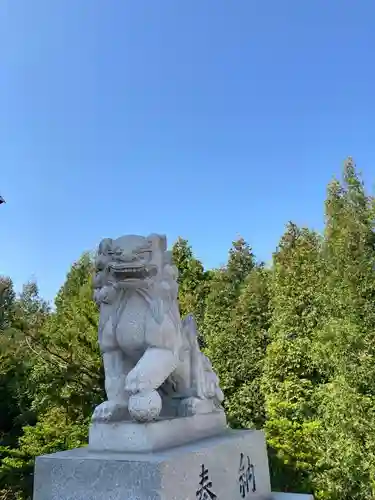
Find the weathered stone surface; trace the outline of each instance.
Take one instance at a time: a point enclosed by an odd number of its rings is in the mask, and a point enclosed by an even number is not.
[[[166,419],[142,424],[136,422],[126,421],[122,421],[109,423],[99,422],[93,422],[90,427],[89,436],[89,448],[96,451],[145,452],[152,452],[163,449],[180,445],[200,439],[217,435],[224,432],[226,428],[226,417],[224,411],[217,411],[213,413],[201,414],[183,418]]]
[[[105,239],[100,243],[95,261],[96,273],[94,280],[94,298],[100,309],[98,336],[103,359],[107,399],[94,410],[93,422],[110,423],[122,421],[150,422],[160,417],[179,418],[222,410],[223,393],[220,388],[218,379],[209,360],[199,349],[195,319],[190,315],[181,321],[178,300],[177,268],[173,265],[171,252],[167,251],[166,236],[153,234],[148,236],[129,235],[114,239]]]
[[[204,495],[205,488],[215,495],[210,498],[221,500],[241,500],[247,498],[254,500],[272,500],[265,440],[261,431],[227,431],[225,434],[156,453],[129,453],[95,452],[86,447],[37,458],[34,491],[34,500],[204,500],[211,497]]]

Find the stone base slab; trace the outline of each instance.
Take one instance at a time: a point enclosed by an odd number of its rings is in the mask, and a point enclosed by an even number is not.
[[[110,423],[102,422],[93,422],[90,427],[89,434],[89,448],[94,451],[139,452],[152,452],[180,445],[220,434],[225,431],[227,426],[225,413],[222,410],[205,414],[198,414],[193,416],[170,419],[165,419],[153,422],[145,423],[139,423],[131,421],[123,421]]]
[[[243,500],[243,498],[254,500],[272,500],[268,462],[264,433],[260,431],[235,431],[229,430],[221,435],[155,453],[136,453],[96,452],[87,447],[38,457],[36,461],[34,491],[34,500],[198,500]]]
[[[272,495],[272,500],[314,500],[314,499],[313,495],[309,494],[291,493],[283,493],[273,492]]]

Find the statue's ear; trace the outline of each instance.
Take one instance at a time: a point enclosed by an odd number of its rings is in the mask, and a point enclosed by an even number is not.
[[[105,253],[112,247],[113,241],[111,238],[104,238],[100,243],[98,249],[98,253],[101,254]]]
[[[151,242],[154,247],[154,245],[162,251],[165,252],[167,249],[167,239],[165,235],[154,234],[150,234],[147,239]]]
[[[173,264],[172,251],[165,251],[164,256],[164,264],[167,265],[171,265]]]

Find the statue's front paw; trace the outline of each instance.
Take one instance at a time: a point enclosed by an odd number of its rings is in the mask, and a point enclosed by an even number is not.
[[[106,401],[99,405],[95,410],[92,417],[92,422],[110,422],[123,420],[127,420],[130,418],[129,415],[128,406],[124,403],[115,402],[111,401]]]
[[[152,381],[147,378],[141,371],[138,367],[137,367],[130,371],[126,378],[125,390],[132,394],[136,394],[137,393],[151,390],[154,388]]]
[[[161,398],[159,394],[155,389],[150,391],[137,393],[130,396],[129,401],[129,413],[133,419],[139,422],[149,422],[158,418],[162,408],[162,402]]]

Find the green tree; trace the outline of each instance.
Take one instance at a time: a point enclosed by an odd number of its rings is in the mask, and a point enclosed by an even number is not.
[[[0,276],[0,332],[5,332],[3,331],[11,327],[13,319],[14,312],[15,294],[12,282],[9,278]]]
[[[45,321],[49,313],[48,307],[39,297],[36,285],[32,283],[25,285],[19,298],[15,296],[9,279],[6,291],[6,301],[3,292],[1,305],[2,319],[0,334],[0,492],[1,498],[8,499],[16,498],[18,490],[12,487],[14,475],[5,473],[7,452],[9,448],[16,447],[25,425],[33,425],[37,419],[32,407],[32,386],[29,382],[35,357],[28,338],[23,332],[30,333]],[[27,476],[17,478],[16,484],[20,485]]]
[[[316,388],[322,381],[319,365],[314,357],[315,341],[315,331],[324,322],[324,307],[322,291],[324,284],[324,269],[321,253],[321,238],[315,233],[306,229],[301,229],[290,222],[274,257],[271,285],[272,303],[273,310],[269,333],[270,339],[264,365],[263,386],[267,419],[265,428],[270,449],[274,488],[286,491],[305,491],[310,489],[311,475],[317,457],[312,442],[318,427],[314,406],[314,397]]]
[[[91,284],[93,265],[89,255],[84,255],[71,269],[63,286],[57,295],[55,302],[55,311],[51,313],[43,324],[29,322],[33,327],[23,326],[24,337],[35,355],[30,376],[30,380],[33,388],[32,399],[32,408],[37,417],[37,424],[25,426],[17,446],[3,449],[4,457],[0,469],[0,484],[6,483],[23,499],[30,498],[32,485],[31,481],[35,456],[45,453],[66,449],[84,444],[87,439],[89,421],[94,407],[104,399],[104,383],[97,337],[98,311],[92,299],[92,289]],[[26,311],[35,314],[33,301],[26,301]]]
[[[203,325],[205,338],[210,339],[211,346],[227,327],[231,317],[232,309],[238,298],[245,280],[255,265],[255,259],[250,247],[242,237],[236,241],[234,241],[230,250],[227,264],[221,268],[211,272],[210,289],[207,297],[205,315]],[[214,355],[212,351],[210,355]]]
[[[85,254],[72,267],[63,286],[58,293],[55,302],[56,309],[42,333],[43,337],[44,356],[41,363],[35,366],[34,375],[39,388],[37,397],[39,409],[52,403],[63,406],[73,420],[90,417],[94,406],[98,403],[103,396],[103,377],[100,354],[97,340],[98,310],[92,299],[92,286],[93,264],[89,255]],[[53,367],[53,376],[51,376],[51,363]]]
[[[201,330],[205,308],[205,303],[208,287],[209,276],[204,270],[202,263],[194,257],[193,250],[186,239],[178,238],[173,246],[172,251],[173,262],[178,269],[179,273],[178,281],[179,285],[179,303],[181,318],[192,312],[196,319],[199,330]],[[199,341],[203,342],[202,337]]]
[[[342,182],[335,180],[329,185],[326,206],[326,223],[324,243],[327,283],[325,291],[325,304],[329,312],[328,319],[319,332],[318,356],[328,378],[317,394],[317,406],[321,429],[315,444],[320,451],[319,467],[314,478],[317,498],[327,498],[335,500],[356,499],[360,500],[375,498],[375,402],[375,313],[374,309],[375,291],[375,266],[374,205],[373,198],[366,194],[364,185],[351,157],[345,162]]]
[[[206,351],[211,360],[219,378],[226,397],[225,405],[229,408],[233,403],[233,424],[237,425],[238,410],[235,402],[230,397],[239,389],[239,383],[232,368],[234,362],[237,367],[237,358],[239,348],[243,356],[247,349],[246,345],[240,346],[236,340],[236,334],[233,323],[233,311],[237,304],[246,280],[256,265],[254,256],[248,244],[242,238],[234,242],[229,252],[228,261],[225,266],[212,272],[209,292],[207,296],[205,315],[203,325],[204,336],[207,347]],[[248,332],[241,332],[246,337]],[[244,337],[237,337],[243,341]]]
[[[271,316],[269,286],[270,271],[261,266],[257,265],[250,272],[245,280],[239,296],[235,304],[228,324],[218,342],[214,344],[215,351],[216,367],[221,379],[221,383],[225,390],[227,414],[232,427],[252,427],[261,428],[264,423],[264,400],[260,385],[263,369],[264,358],[268,341],[268,330]]]

